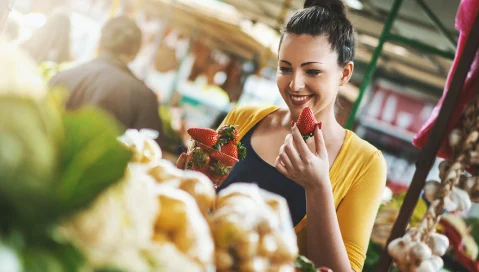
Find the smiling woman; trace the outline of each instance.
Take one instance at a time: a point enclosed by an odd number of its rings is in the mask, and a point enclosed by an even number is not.
[[[285,197],[287,201],[298,238],[300,252],[315,262],[317,266],[330,267],[334,272],[362,270],[370,235],[386,181],[386,168],[385,161],[380,151],[350,131],[343,128],[335,119],[334,108],[339,88],[348,82],[354,70],[355,36],[353,28],[346,15],[344,4],[339,0],[306,0],[303,9],[294,14],[283,29],[278,56],[277,86],[288,108],[242,106],[232,110],[222,124],[238,125],[240,140],[249,152],[244,161],[238,162],[220,189],[237,182],[256,183],[262,188]],[[297,127],[291,128],[291,121],[296,120],[305,106],[310,107],[316,119],[324,124],[315,128],[313,138],[304,141]]]

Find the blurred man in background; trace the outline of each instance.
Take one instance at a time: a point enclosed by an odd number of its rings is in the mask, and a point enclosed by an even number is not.
[[[50,86],[64,87],[71,92],[66,104],[67,109],[74,110],[86,105],[93,105],[102,108],[110,113],[127,128],[137,129],[148,128],[161,132],[157,140],[161,147],[163,140],[162,126],[158,111],[159,103],[154,93],[141,81],[134,76],[127,65],[134,60],[141,46],[141,31],[133,20],[123,16],[111,19],[103,27],[99,46],[100,52],[99,57],[83,65],[58,73],[50,82]]]

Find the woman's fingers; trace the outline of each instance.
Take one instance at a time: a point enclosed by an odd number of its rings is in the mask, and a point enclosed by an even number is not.
[[[177,168],[182,169],[186,168],[185,167],[186,161],[186,157],[187,159],[186,153],[182,153],[179,157],[176,163]]]
[[[295,145],[300,157],[303,159],[307,158],[307,156],[311,155],[311,151],[309,149],[300,132],[296,125],[294,127],[292,133],[293,137],[293,141]]]
[[[288,172],[285,166],[281,163],[280,158],[280,157],[279,155],[276,159],[275,168],[282,174],[286,176],[288,175]]]

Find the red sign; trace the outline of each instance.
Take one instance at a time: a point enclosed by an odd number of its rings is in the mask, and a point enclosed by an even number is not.
[[[366,107],[363,113],[366,118],[376,120],[404,131],[407,131],[415,134],[419,131],[431,113],[435,104],[434,102],[419,95],[414,95],[403,91],[399,91],[392,87],[384,86],[378,84],[375,88],[371,99],[369,103]]]

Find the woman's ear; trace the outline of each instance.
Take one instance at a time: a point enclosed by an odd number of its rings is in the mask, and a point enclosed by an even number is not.
[[[343,67],[340,69],[342,69],[341,73],[342,72],[339,85],[342,86],[346,85],[349,81],[353,73],[354,68],[354,64],[352,61],[348,63]]]

